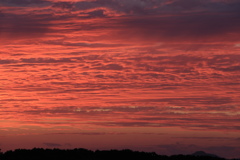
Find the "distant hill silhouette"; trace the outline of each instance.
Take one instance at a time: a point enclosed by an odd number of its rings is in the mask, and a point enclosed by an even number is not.
[[[204,156],[215,157],[219,157],[216,155],[207,153],[203,151],[198,151],[196,152],[191,155],[196,156]]]
[[[35,148],[30,150],[28,149],[17,149],[13,151],[7,151],[4,153],[0,152],[0,160],[226,160],[226,159],[218,157],[218,156],[206,153],[202,151],[195,152],[194,154],[190,155],[175,155],[171,156],[159,155],[153,152],[143,152],[128,150],[129,149],[121,150],[101,150],[93,151],[81,148],[68,150],[58,149],[51,149]]]

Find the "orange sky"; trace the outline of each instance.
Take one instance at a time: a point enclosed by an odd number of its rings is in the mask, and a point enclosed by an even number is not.
[[[40,147],[49,148],[73,148],[78,147],[90,149],[121,149],[125,148],[144,151],[152,151],[162,154],[189,154],[198,150],[202,150],[225,157],[240,157],[240,138],[239,134],[240,128],[240,89],[239,85],[240,75],[240,33],[239,29],[240,25],[240,2],[236,0],[172,0],[23,0],[1,0],[0,5],[0,131],[0,148],[4,151],[11,149]]]

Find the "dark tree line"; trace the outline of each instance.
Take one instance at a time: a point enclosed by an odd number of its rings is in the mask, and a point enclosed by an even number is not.
[[[153,152],[141,152],[129,150],[110,150],[98,151],[100,150],[94,151],[80,148],[78,149],[71,149],[66,150],[60,149],[51,149],[35,148],[30,150],[28,149],[17,149],[13,151],[8,151],[4,153],[0,152],[0,160],[225,160],[227,159],[217,157],[207,156],[182,155],[178,155],[170,156],[159,155]]]

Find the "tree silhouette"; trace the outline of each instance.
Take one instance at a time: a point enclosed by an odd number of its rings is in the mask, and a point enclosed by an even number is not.
[[[175,155],[171,156],[159,155],[153,152],[143,152],[128,150],[129,149],[121,150],[105,150],[101,151],[99,150],[93,151],[81,148],[71,149],[73,150],[53,149],[34,148],[30,150],[26,149],[17,149],[13,151],[11,150],[4,153],[0,152],[0,160],[225,160],[227,159],[217,157],[209,156],[181,155]]]

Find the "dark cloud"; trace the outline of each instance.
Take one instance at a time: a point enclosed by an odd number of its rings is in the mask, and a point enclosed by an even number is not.
[[[208,140],[212,141],[227,140],[236,140],[234,138],[228,137],[175,137],[173,138],[187,139],[197,139]]]
[[[23,58],[22,57],[21,62],[26,63],[69,63],[73,62],[71,58],[63,58],[59,59],[49,58],[33,58],[25,59],[27,58]]]
[[[54,8],[66,9],[69,10],[74,8],[74,4],[71,2],[55,2],[57,3],[53,3],[52,6]]]
[[[50,25],[46,19],[32,16],[33,15],[20,15],[8,14],[4,14],[4,17],[0,19],[0,33],[1,37],[0,39],[5,38],[16,40],[15,39],[35,38],[43,37],[45,33],[46,33],[50,30],[48,28]]]
[[[104,70],[123,70],[124,67],[118,64],[108,64],[100,67],[96,67],[95,69]]]
[[[68,132],[70,133],[66,132],[58,132],[56,133],[52,133],[50,134],[57,135],[77,135],[90,136],[94,136],[109,135],[122,135],[127,133],[112,132]]]
[[[103,17],[107,16],[104,14],[104,10],[100,10],[102,9],[93,11],[86,13],[90,16],[88,17]]]
[[[85,1],[77,2],[76,4],[76,8],[80,10],[84,10],[97,8],[104,7],[115,11],[115,12],[128,14],[129,15],[148,15],[167,14],[171,13],[188,12],[192,11],[195,12],[215,12],[213,13],[220,12],[238,12],[239,6],[238,7],[239,3],[238,1],[233,1],[229,2],[225,1],[215,1],[215,2],[208,0],[204,1],[198,0],[176,0],[172,1],[162,0],[98,0],[94,1]]]
[[[28,65],[32,66],[35,65],[44,65],[55,64],[60,63],[58,64],[71,63],[75,63],[79,62],[82,58],[75,57],[71,58],[72,57],[64,58],[65,57],[57,59],[55,58],[43,58],[39,57],[41,58],[21,58],[20,60],[8,59],[1,59],[0,61],[0,65],[6,65],[14,67],[24,67]],[[19,69],[18,72],[20,72]]]
[[[55,135],[55,134],[58,135],[81,135],[92,136],[105,135],[109,133],[101,132],[78,132],[64,133],[58,132],[60,133],[51,133]]]
[[[219,105],[231,103],[232,101],[231,97],[197,97],[195,98],[191,97],[187,98],[184,97],[180,98],[167,98],[151,99],[143,99],[140,101],[149,102],[168,102],[169,104],[182,105],[186,105],[186,103],[187,101],[189,106],[191,104],[195,104],[212,105]]]
[[[166,126],[171,127],[169,126],[173,126],[175,125],[160,124],[156,124],[148,122],[94,122],[90,124],[105,126],[120,127],[162,127]]]
[[[72,145],[71,143],[65,143],[64,146],[69,147],[73,146]]]
[[[17,37],[42,36],[46,33],[59,32],[56,30],[49,30],[53,26],[58,26],[59,21],[65,21],[71,19],[81,20],[91,18],[107,18],[106,12],[110,10],[113,12],[125,12],[126,15],[135,15],[133,16],[123,16],[119,19],[111,18],[108,19],[107,23],[97,23],[99,24],[88,23],[74,24],[77,22],[70,22],[65,24],[68,26],[65,30],[62,25],[62,31],[66,31],[93,30],[111,28],[113,31],[110,37],[117,37],[117,39],[131,40],[139,40],[147,42],[156,41],[170,42],[175,41],[193,41],[197,42],[214,41],[237,41],[240,33],[239,32],[240,23],[238,20],[240,16],[237,6],[240,6],[237,2],[232,3],[214,2],[215,3],[209,1],[203,2],[199,0],[186,1],[182,0],[177,0],[171,3],[164,5],[165,1],[131,0],[132,1],[122,0],[104,0],[98,1],[83,1],[74,3],[68,2],[52,2],[53,13],[55,8],[74,11],[82,10],[83,11],[77,14],[66,12],[64,16],[55,15],[50,12],[47,14],[41,14],[41,10],[39,10],[39,17],[34,14],[30,15],[13,15],[7,14],[2,11],[0,22],[2,24],[0,27],[0,34],[10,34],[9,37]],[[14,0],[4,0],[2,3],[21,5],[32,4],[41,4],[47,2],[43,0],[26,0],[22,1]],[[187,15],[184,11],[190,8],[199,8],[201,10]],[[177,15],[175,12],[176,8],[180,8]],[[70,23],[74,26],[69,30]],[[219,8],[224,8],[224,11],[217,9]],[[74,44],[82,46],[86,44]],[[89,46],[94,48],[94,45]],[[78,17],[79,14],[83,16]],[[218,36],[222,37],[220,40]]]
[[[240,22],[236,19],[239,19],[240,17],[239,15],[231,15],[225,14],[227,15],[217,14],[194,14],[190,15],[184,15],[160,17],[147,17],[135,18],[123,19],[120,23],[121,25],[125,25],[126,27],[124,31],[119,33],[119,38],[125,38],[129,37],[130,40],[139,40],[156,41],[156,40],[165,42],[186,41],[193,41],[197,42],[208,41],[219,41],[219,37],[224,37],[220,41],[225,41],[223,40],[232,41],[237,41],[239,32],[238,28],[240,27]],[[233,32],[237,36],[231,36]]]
[[[77,2],[75,5],[77,10],[86,10],[96,8],[102,6],[99,4],[95,3],[95,1],[92,2],[88,1],[90,2],[86,1],[80,1],[82,2]]]
[[[175,113],[166,112],[160,113],[157,111],[152,111],[156,113],[156,117],[151,116],[151,113],[137,114],[132,113],[132,114],[137,115],[142,118],[130,118],[129,116],[129,119],[124,121],[125,122],[117,121],[108,121],[110,122],[102,121],[89,123],[91,124],[103,126],[122,127],[179,127],[184,128],[190,130],[234,130],[236,131],[240,129],[240,127],[235,123],[239,121],[239,120],[236,116],[232,118],[228,116],[222,117],[224,120],[216,118],[211,118],[211,114],[207,114],[210,116],[203,119],[204,113],[200,114],[189,113],[189,114],[185,112],[181,114]],[[228,125],[233,123],[237,125]],[[184,118],[188,116],[192,118]],[[173,118],[176,117],[178,118]]]
[[[198,8],[203,7],[204,3],[205,5],[207,1],[195,0],[177,0],[173,1],[173,3],[170,3],[170,6],[172,6],[176,8],[189,10],[190,9],[194,9]]]
[[[106,48],[121,47],[126,46],[128,45],[120,44],[115,44],[99,43],[73,43],[61,41],[46,41],[43,43],[48,44],[57,45],[66,46],[81,47],[96,48]]]
[[[220,70],[226,72],[238,72],[236,71],[240,72],[240,66],[229,66],[231,67],[221,68],[215,68],[216,70]]]
[[[9,102],[14,101],[24,102],[33,101],[39,101],[39,99],[29,99],[25,98],[24,100],[24,98],[20,99],[16,99],[12,98],[13,99],[1,99],[0,101],[5,102],[11,101]]]
[[[145,12],[145,7],[152,7],[157,4],[160,4],[161,2],[161,1],[135,0],[98,0],[96,1],[89,2],[85,1],[79,2],[75,5],[79,8],[78,9],[84,10],[85,9],[91,9],[101,7],[105,7],[114,10],[118,12],[133,13],[137,13],[141,14]]]
[[[45,145],[49,147],[61,147],[63,145],[56,143],[42,143]]]
[[[1,59],[0,62],[0,64],[8,64],[15,63],[17,61],[10,59]]]
[[[49,5],[49,1],[47,0],[1,0],[0,3],[0,4],[4,5],[13,6],[21,6],[36,5],[41,5],[45,3],[48,3]]]

